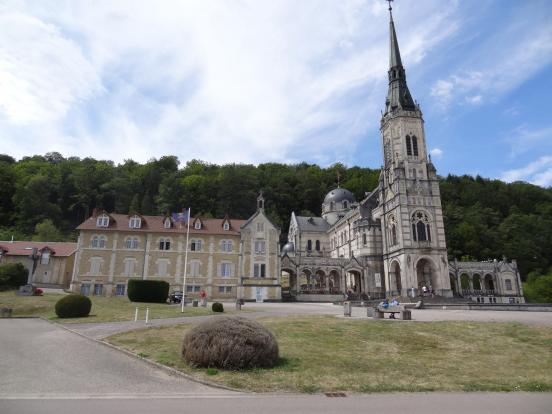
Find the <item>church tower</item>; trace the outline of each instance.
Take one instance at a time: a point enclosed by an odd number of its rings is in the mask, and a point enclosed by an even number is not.
[[[402,64],[392,12],[390,5],[390,49],[388,79],[389,83],[388,93],[380,126],[384,159],[384,164],[380,178],[379,189],[379,205],[374,214],[381,220],[382,232],[385,286],[388,295],[407,295],[418,294],[423,287],[432,288],[437,295],[452,296],[448,268],[448,263],[439,184],[435,168],[428,154],[424,129],[424,121],[420,107],[413,99],[407,86],[405,69]]]

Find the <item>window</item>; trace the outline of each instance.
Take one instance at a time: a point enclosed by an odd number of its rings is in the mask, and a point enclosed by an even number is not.
[[[164,222],[164,228],[167,229],[171,228],[171,220],[168,218],[166,218]]]
[[[388,223],[389,233],[388,231],[389,244],[390,246],[394,246],[398,244],[397,239],[397,231],[396,220],[395,218],[392,214],[389,218]]]
[[[109,216],[105,215],[107,214],[102,214],[101,216],[97,217],[97,226],[100,227],[108,227],[109,225]]]
[[[103,292],[103,284],[94,284],[94,295],[97,296],[101,296]]]
[[[430,225],[429,220],[427,214],[421,211],[417,211],[412,215],[411,220],[412,232],[414,241],[422,242],[423,241],[431,241]]]
[[[254,277],[259,278],[265,278],[266,276],[266,264],[262,263],[255,263],[254,266]]]
[[[224,252],[232,252],[233,247],[232,245],[232,241],[223,240],[221,243],[221,251]]]
[[[367,238],[366,233],[363,233],[362,238],[363,245],[366,245],[367,243]]]
[[[123,284],[117,284],[116,287],[116,296],[124,296],[125,294],[125,290],[126,286]]]
[[[344,209],[347,209],[348,207],[348,203],[345,199],[342,203]]]
[[[512,288],[512,283],[511,279],[505,279],[505,284],[506,290],[510,290],[511,292]]]
[[[320,251],[320,242],[321,241],[317,240],[316,239],[315,246],[316,251]]]
[[[94,248],[105,248],[106,246],[107,238],[104,236],[93,236],[91,243],[91,247]]]
[[[221,263],[220,268],[220,276],[223,277],[230,277],[231,275],[231,263]]]
[[[99,275],[100,275],[101,269],[102,259],[98,257],[94,257],[90,259],[90,275],[94,276]]]
[[[307,251],[311,251],[312,249],[312,242],[313,241],[309,240],[307,242]]]
[[[196,277],[200,275],[200,262],[198,261],[194,261],[190,262],[190,274],[192,277]]]
[[[202,224],[200,220],[196,220],[195,225],[194,223],[194,227],[196,230],[200,230],[202,228]]]
[[[255,253],[258,254],[264,254],[265,252],[265,241],[260,240],[256,240],[254,245]]]
[[[335,202],[331,201],[330,204],[330,211],[336,210],[335,209]]]
[[[170,250],[170,243],[171,243],[169,238],[161,238],[159,241],[159,250]]]
[[[201,290],[201,286],[197,285],[187,285],[186,288],[186,292],[189,293],[199,293]]]
[[[49,264],[50,256],[50,251],[44,250],[41,255],[41,259],[40,263],[44,265],[45,265]]]
[[[141,226],[141,219],[139,216],[135,215],[129,219],[129,227],[132,228],[140,228]]]
[[[86,296],[88,296],[90,293],[90,284],[88,283],[82,283],[80,289],[80,294]]]
[[[139,245],[139,238],[137,237],[129,237],[125,239],[125,248],[128,249],[137,249]]]
[[[264,230],[264,223],[257,223],[257,232],[263,232]]]
[[[193,251],[201,251],[202,249],[202,241],[200,240],[192,240],[191,243],[190,250]]]
[[[132,258],[128,258],[124,260],[124,266],[123,275],[126,276],[130,277],[134,276],[136,259]]]
[[[232,286],[219,286],[219,293],[223,294],[227,294],[232,293]]]
[[[413,154],[414,156],[418,156],[418,148],[417,137],[413,136],[412,139],[412,144]]]
[[[406,147],[407,155],[410,156],[412,155],[411,139],[409,135],[407,135],[406,138]]]
[[[223,225],[223,230],[228,231],[230,228],[230,226],[228,222],[225,222]]]
[[[163,277],[167,276],[168,270],[169,261],[166,259],[159,259],[157,262],[157,268],[158,266],[157,274],[159,277]]]

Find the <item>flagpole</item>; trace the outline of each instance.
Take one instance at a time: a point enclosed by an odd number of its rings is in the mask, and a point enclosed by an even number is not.
[[[187,220],[186,244],[185,247],[185,261],[184,266],[183,285],[181,305],[181,311],[183,314],[184,310],[186,295],[186,287],[187,269],[188,247],[189,238],[190,220],[191,212],[191,208],[188,208],[187,215],[188,215]]]

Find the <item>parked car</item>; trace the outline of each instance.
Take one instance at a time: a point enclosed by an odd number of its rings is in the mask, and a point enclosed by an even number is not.
[[[173,291],[169,296],[169,303],[181,303],[183,295],[184,294],[180,291]]]

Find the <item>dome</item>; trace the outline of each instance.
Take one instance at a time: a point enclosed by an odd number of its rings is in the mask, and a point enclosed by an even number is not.
[[[357,202],[354,196],[349,190],[342,188],[337,188],[332,190],[326,195],[324,200],[324,204],[327,204],[331,202],[340,202],[346,200],[350,203]]]
[[[294,243],[292,242],[288,242],[282,247],[281,252],[282,254],[287,253],[293,253],[295,252]]]

